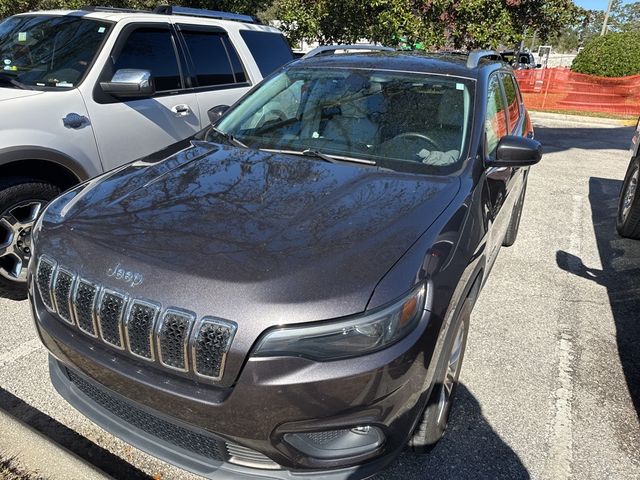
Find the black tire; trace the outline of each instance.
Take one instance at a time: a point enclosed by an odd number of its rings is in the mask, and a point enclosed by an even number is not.
[[[525,179],[524,183],[520,197],[517,202],[512,213],[508,228],[502,243],[503,246],[508,247],[512,246],[515,242],[517,238],[520,223],[523,209],[527,185],[527,179]]]
[[[13,177],[0,180],[0,218],[14,206],[24,202],[33,200],[37,201],[41,201],[45,204],[60,194],[61,189],[55,185],[47,182],[35,179],[20,177]],[[24,300],[27,296],[27,286],[25,281],[11,280],[0,274],[0,297],[15,300]],[[4,250],[0,248],[0,269],[8,259],[3,259]]]
[[[636,239],[640,239],[640,188],[637,187],[640,182],[640,156],[635,156],[631,161],[624,179],[619,198],[616,226],[617,231],[621,236]]]
[[[468,298],[463,305],[462,310],[455,325],[450,327],[442,352],[438,361],[434,386],[422,416],[407,445],[409,450],[415,453],[422,454],[430,452],[445,433],[458,384],[459,376],[467,341],[470,317],[473,302]],[[445,389],[445,378],[448,372],[449,361],[460,329],[462,335],[458,360],[458,367],[453,379],[453,384],[447,401],[443,409],[440,399]]]

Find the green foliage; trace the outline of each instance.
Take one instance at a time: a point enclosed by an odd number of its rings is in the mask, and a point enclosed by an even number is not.
[[[538,30],[539,39],[545,40],[548,36],[574,21],[580,11],[571,0],[276,0],[273,9],[275,18],[282,20],[282,28],[294,43],[302,39],[316,40],[321,43],[350,42],[364,38],[388,44],[397,44],[399,37],[405,37],[411,42],[420,42],[433,48],[445,47],[464,48],[492,47],[517,43],[528,28]]]
[[[620,77],[630,75],[640,74],[640,49],[632,47],[640,44],[640,31],[611,33],[593,38],[575,58],[571,67],[574,72],[609,77]]]

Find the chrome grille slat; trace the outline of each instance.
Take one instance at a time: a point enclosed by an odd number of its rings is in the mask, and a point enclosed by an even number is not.
[[[112,290],[103,289],[101,293],[97,315],[97,322],[101,338],[107,343],[119,349],[124,349],[124,342],[122,332],[122,326],[123,314],[126,307],[127,299],[126,295],[120,293]]]
[[[55,303],[55,309],[59,317],[68,323],[74,324],[74,322],[71,311],[71,296],[73,289],[75,279],[75,275],[65,268],[59,267],[56,272],[53,283],[53,299]]]
[[[155,357],[153,345],[153,333],[156,320],[161,307],[148,302],[136,299],[131,302],[125,319],[125,333],[128,350],[134,355],[149,361],[153,361]]]
[[[38,263],[36,275],[36,281],[42,301],[48,310],[54,311],[54,306],[52,300],[51,286],[56,264],[53,260],[45,256],[41,256]]]
[[[160,362],[166,367],[181,371],[188,371],[188,357],[187,348],[189,337],[190,328],[196,318],[194,314],[176,309],[170,308],[165,311],[158,328],[157,339],[158,337],[158,354]]]
[[[220,380],[224,367],[227,353],[236,331],[236,324],[211,317],[204,317],[200,322],[198,327],[194,334],[194,339],[192,344],[193,368],[195,373],[199,376],[208,378],[212,380]]]
[[[76,323],[79,329],[85,333],[94,337],[98,336],[97,328],[95,322],[94,312],[99,290],[98,286],[82,278],[78,278],[74,291],[73,298],[73,304]]]

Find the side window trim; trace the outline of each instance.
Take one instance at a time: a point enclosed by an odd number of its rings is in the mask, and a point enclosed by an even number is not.
[[[106,94],[102,90],[100,86],[100,81],[108,81],[115,72],[113,71],[117,57],[122,51],[130,35],[135,31],[142,28],[149,28],[166,29],[170,34],[181,83],[182,88],[178,89],[159,91],[154,94],[153,97],[161,97],[174,95],[185,93],[185,81],[180,52],[176,40],[174,30],[169,22],[150,22],[133,22],[126,25],[117,33],[117,37],[112,47],[107,60],[103,66],[101,71],[94,85],[93,92],[93,99],[97,104],[125,103],[129,100],[121,100]]]
[[[236,88],[246,86],[251,86],[245,65],[235,48],[228,32],[221,27],[215,26],[199,25],[195,25],[184,23],[174,23],[173,25],[179,38],[180,45],[184,53],[185,61],[188,71],[188,75],[190,86],[186,88],[196,92],[203,92]],[[211,33],[224,35],[228,42],[221,41],[224,48],[229,66],[234,78],[234,83],[230,83],[215,85],[211,85],[199,86],[195,72],[195,64],[183,33],[185,31],[189,31]],[[245,82],[237,82],[235,73],[228,49],[227,43],[229,43],[233,49],[237,59],[245,74]]]

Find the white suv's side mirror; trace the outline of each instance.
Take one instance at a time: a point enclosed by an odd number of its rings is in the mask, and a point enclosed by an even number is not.
[[[118,98],[137,97],[147,97],[155,94],[155,88],[152,76],[150,70],[134,69],[120,69],[115,72],[110,82],[99,82],[103,91]]]

